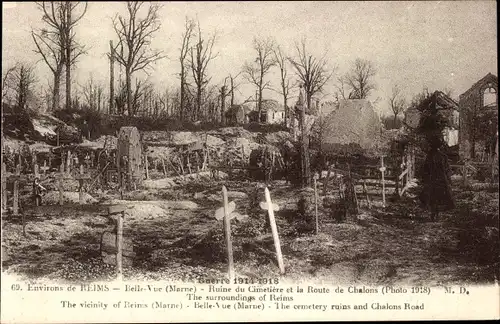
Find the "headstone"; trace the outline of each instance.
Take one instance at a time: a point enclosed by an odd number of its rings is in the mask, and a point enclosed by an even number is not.
[[[118,171],[119,175],[124,171],[126,175],[125,184],[121,185],[127,188],[127,190],[131,190],[135,186],[137,186],[141,183],[134,183],[142,181],[143,177],[142,158],[142,149],[140,141],[140,134],[136,127],[122,127],[118,135],[117,152],[117,157]],[[125,163],[122,161],[128,161]],[[123,167],[126,170],[122,170]]]

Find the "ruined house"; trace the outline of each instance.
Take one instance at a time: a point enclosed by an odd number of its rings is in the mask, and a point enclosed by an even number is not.
[[[460,123],[459,144],[459,153],[462,160],[472,159],[473,160],[486,160],[494,157],[497,143],[498,113],[498,77],[490,73],[478,81],[469,89],[459,96]]]
[[[244,105],[233,105],[233,106],[229,108],[225,114],[226,121],[227,125],[237,125],[244,124],[249,122],[249,114],[252,110],[248,107]]]
[[[272,99],[262,100],[262,104],[261,115],[258,119],[258,111],[253,111],[248,114],[248,118],[250,122],[256,122],[270,124],[280,124],[284,123],[285,111],[284,106],[277,101]]]

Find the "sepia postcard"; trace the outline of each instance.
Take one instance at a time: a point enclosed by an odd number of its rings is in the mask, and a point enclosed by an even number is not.
[[[285,1],[146,2],[29,1],[2,2],[1,323],[227,322],[500,319],[497,3],[493,1]]]

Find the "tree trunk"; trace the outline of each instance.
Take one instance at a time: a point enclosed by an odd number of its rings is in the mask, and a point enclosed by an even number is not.
[[[261,123],[262,105],[262,90],[263,89],[259,88],[258,93],[258,123]]]
[[[68,26],[65,31],[65,43],[66,58],[65,62],[66,68],[66,109],[69,109],[71,106],[71,44],[70,33],[71,31]],[[66,18],[68,25],[71,21],[71,2],[66,0],[66,6],[67,6],[66,10],[67,16]]]
[[[114,62],[113,42],[114,41],[110,40],[110,89],[109,108],[109,114],[113,114],[114,112]]]
[[[310,171],[309,150],[309,139],[308,135],[306,131],[306,119],[305,108],[309,110],[310,104],[310,100],[311,102],[310,96],[306,95],[307,99],[307,106],[302,108],[301,113],[300,123],[301,133],[301,164],[302,186],[307,188],[310,184]]]
[[[197,109],[194,117],[194,121],[195,121],[199,118],[200,118],[201,109],[202,99],[202,88],[200,87],[198,87],[197,92],[197,96],[196,101],[197,99]]]
[[[225,90],[225,86],[224,85],[221,89],[221,124],[224,125],[225,123],[224,113],[225,111],[225,98],[226,94]]]
[[[231,107],[230,105],[231,109],[234,105],[234,81],[232,77],[230,78],[231,82]]]
[[[284,126],[287,127],[288,127],[288,111],[287,102],[287,98],[284,94]]]
[[[131,77],[130,72],[128,68],[126,68],[126,87],[127,107],[127,111],[129,116],[133,116],[132,102],[131,83]]]
[[[184,77],[185,79],[184,72],[185,74],[184,69],[185,68],[181,67],[181,81],[180,98],[179,117],[181,121],[183,120],[184,116],[185,98],[185,82]]]

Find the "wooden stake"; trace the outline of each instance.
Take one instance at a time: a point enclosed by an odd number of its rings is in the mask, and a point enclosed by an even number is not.
[[[2,178],[1,176],[1,180],[2,200],[2,210],[6,210],[7,208],[7,186],[6,171],[6,167],[5,163],[2,163],[1,170]]]
[[[168,175],[167,174],[166,167],[165,168],[164,158],[162,158],[161,160],[164,176]]]
[[[384,209],[386,206],[385,189],[385,169],[383,156],[380,157],[381,162],[381,166],[380,171],[381,171],[382,187],[382,194],[383,205]]]
[[[147,155],[144,155],[145,168],[146,178],[147,179],[149,179],[149,173],[148,164],[148,160]]]
[[[270,224],[271,226],[272,234],[275,246],[277,259],[281,274],[285,274],[285,270],[282,256],[280,242],[276,225],[274,213],[273,206],[268,188],[266,186],[265,191],[265,197],[268,208],[268,212]]]
[[[328,187],[331,174],[331,168],[329,164],[328,165],[328,169],[326,177],[324,180],[323,189],[323,196],[326,196],[327,194],[327,187]]]
[[[123,278],[122,258],[123,256],[123,227],[124,215],[124,211],[121,212],[121,213],[117,215],[117,224],[116,243],[117,251],[116,258],[116,262],[117,280],[122,280]]]
[[[468,184],[467,172],[466,161],[462,167],[463,184],[465,186],[469,185]]]
[[[367,188],[366,184],[366,180],[364,178],[363,180],[363,190],[365,194],[366,199],[368,206],[369,209],[371,209],[371,203]]]
[[[16,177],[14,183],[13,205],[13,215],[18,215],[19,213],[19,179],[21,171],[21,165],[19,162],[16,166],[16,174],[15,172]]]
[[[320,234],[319,233],[319,228],[318,209],[318,199],[317,184],[317,180],[318,176],[319,175],[315,174],[314,179],[314,191],[315,209],[315,213],[316,231],[316,235]]]
[[[67,152],[66,169],[66,173],[69,174],[71,173],[71,161],[72,163],[71,155],[71,151],[69,151]]]
[[[80,165],[80,169],[79,188],[79,204],[84,204],[83,187],[83,177],[82,179],[84,172],[83,165]]]
[[[229,214],[228,199],[227,190],[225,186],[223,186],[222,189],[224,209],[224,224],[225,232],[226,244],[228,259],[228,276],[230,281],[232,282],[234,275],[234,271],[233,254],[231,236],[231,228]]]
[[[61,162],[60,169],[60,174],[58,180],[59,199],[59,204],[62,205],[63,205],[63,185],[64,170],[64,166],[63,162]]]

